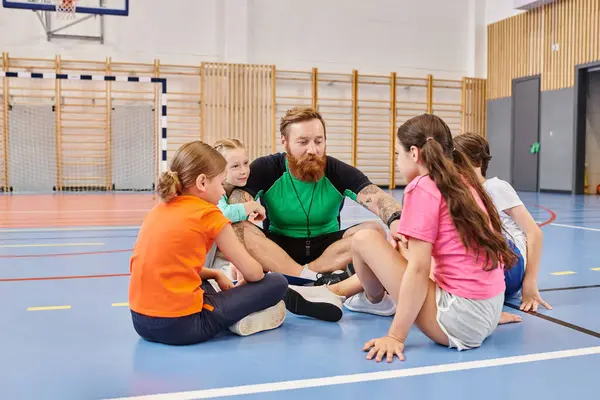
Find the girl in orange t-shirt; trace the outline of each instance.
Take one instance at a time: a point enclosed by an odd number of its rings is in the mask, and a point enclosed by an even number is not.
[[[135,331],[146,340],[174,345],[182,345],[203,342],[228,329],[243,336],[278,327],[284,321],[286,309],[282,300],[288,286],[287,278],[277,273],[264,274],[262,266],[250,256],[234,232],[230,222],[216,205],[224,193],[223,185],[226,175],[226,161],[219,152],[201,141],[195,141],[183,145],[174,156],[170,170],[161,174],[158,184],[158,193],[161,200],[146,216],[140,230],[130,262],[131,279],[129,289],[129,302]],[[221,271],[204,268],[206,255],[213,245],[217,245],[227,258],[234,263],[243,277],[242,284],[235,285]],[[207,280],[214,279],[221,290],[216,291]]]

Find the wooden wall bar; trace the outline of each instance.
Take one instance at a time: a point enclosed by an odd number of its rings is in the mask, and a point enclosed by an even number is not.
[[[488,25],[488,51],[487,98],[493,99],[511,96],[512,80],[521,77],[541,75],[543,91],[572,87],[574,83],[575,66],[600,60],[600,0],[560,0],[541,7],[495,23]]]
[[[278,131],[279,120],[286,111],[297,106],[316,106],[326,119],[328,138],[328,153],[365,171],[375,183],[392,188],[405,182],[396,169],[394,153],[395,133],[398,126],[410,118],[425,112],[431,112],[445,119],[455,135],[467,131],[485,134],[485,80],[469,78],[458,80],[440,79],[433,76],[413,77],[362,74],[356,70],[343,73],[324,72],[314,68],[309,71],[277,70],[274,65],[253,65],[205,62],[196,65],[163,64],[159,59],[149,63],[127,63],[108,58],[102,61],[68,60],[58,56],[52,59],[14,58],[2,52],[0,69],[6,71],[53,72],[165,77],[168,81],[168,160],[183,143],[197,139],[212,143],[224,137],[237,137],[245,143],[252,159],[276,151],[282,151]],[[5,78],[0,83],[0,191],[10,189],[11,183],[9,136],[11,120],[9,110],[12,104],[26,104],[61,105],[55,108],[56,152],[54,156],[56,190],[74,186],[89,187],[111,190],[116,176],[123,172],[114,169],[114,124],[120,121],[120,129],[134,129],[136,120],[123,115],[123,106],[154,108],[156,113],[154,127],[159,128],[160,90],[155,84],[118,82],[33,80]],[[140,155],[135,168],[152,168],[158,173],[159,135],[153,144],[156,155],[153,166],[147,166],[146,155]]]

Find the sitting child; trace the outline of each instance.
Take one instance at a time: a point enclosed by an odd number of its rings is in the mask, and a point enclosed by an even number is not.
[[[216,205],[224,194],[223,183],[226,176],[226,161],[218,151],[203,142],[193,141],[180,147],[175,154],[169,171],[160,175],[157,192],[161,200],[146,216],[140,229],[130,262],[131,279],[129,289],[129,302],[134,328],[141,337],[149,341],[172,345],[185,345],[206,341],[227,330],[243,336],[278,327],[283,323],[286,311],[283,299],[289,284],[283,275],[275,273],[264,274],[262,266],[250,256],[233,231],[230,220],[226,218]],[[221,271],[204,268],[206,254],[215,242],[228,259],[235,263],[243,277],[243,284],[234,285]],[[206,280],[215,280],[220,290],[216,291]]]
[[[213,147],[222,154],[227,162],[226,171],[226,177],[224,185],[225,193],[219,201],[218,206],[226,217],[234,223],[246,220],[259,222],[265,219],[265,208],[256,201],[251,201],[244,203],[232,204],[228,204],[228,197],[234,188],[245,186],[250,173],[248,154],[242,142],[235,138],[233,139],[222,139],[217,141]],[[218,250],[215,244],[207,257],[205,266],[222,271],[232,279],[237,281],[238,277],[237,269],[226,260]]]
[[[455,149],[451,132],[446,123],[435,115],[425,114],[410,119],[398,128],[396,145],[397,167],[408,183],[404,193],[404,206],[397,231],[392,235],[407,251],[400,252],[378,233],[367,230],[357,232],[352,239],[352,261],[366,297],[373,304],[381,302],[387,292],[397,303],[396,313],[385,336],[365,342],[363,350],[368,352],[367,359],[392,361],[395,355],[404,360],[405,340],[414,324],[429,338],[436,343],[461,350],[477,348],[493,333],[500,322],[505,296],[504,271],[514,265],[517,258],[502,235],[500,219],[490,199],[472,169],[457,161],[466,157]]]
[[[542,299],[537,286],[543,240],[543,234],[540,228],[528,211],[512,186],[507,182],[496,177],[486,180],[486,174],[491,156],[488,142],[482,136],[471,133],[456,136],[453,143],[457,149],[467,156],[473,167],[478,178],[489,195],[499,213],[505,235],[511,247],[520,258],[515,267],[505,272],[506,290],[506,297],[513,297],[522,292],[521,310],[537,312],[539,304],[548,309],[552,307]]]

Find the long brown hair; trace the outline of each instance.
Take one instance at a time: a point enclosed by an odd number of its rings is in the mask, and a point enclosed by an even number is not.
[[[409,120],[398,128],[397,135],[400,145],[408,152],[413,145],[421,150],[421,158],[424,165],[429,171],[429,176],[436,184],[447,204],[449,212],[463,244],[466,248],[474,250],[478,257],[481,249],[486,252],[486,265],[483,270],[492,270],[499,267],[500,262],[504,264],[505,269],[509,269],[515,264],[517,259],[503,235],[499,216],[491,199],[478,180],[468,159],[459,151],[453,148],[453,140],[450,129],[442,119],[434,115],[424,114]],[[487,214],[478,205],[470,187],[474,188],[484,204]]]
[[[194,186],[199,175],[203,174],[209,179],[213,179],[224,171],[226,167],[226,160],[218,151],[206,143],[199,141],[192,141],[181,146],[176,152],[171,162],[170,170],[162,173],[159,178],[157,189],[158,195],[163,202],[168,202],[185,191]]]
[[[454,139],[454,144],[455,148],[463,153],[469,160],[474,167],[480,167],[482,176],[486,178],[486,175],[489,163],[492,158],[487,140],[480,135],[473,133],[467,133],[456,136]]]

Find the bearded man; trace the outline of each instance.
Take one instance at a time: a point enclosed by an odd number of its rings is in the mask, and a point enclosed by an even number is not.
[[[258,158],[251,163],[249,177],[245,187],[236,188],[229,197],[229,204],[240,203],[259,199],[266,210],[266,218],[263,222],[263,230],[247,221],[234,224],[234,230],[251,255],[267,270],[316,281],[315,285],[336,283],[348,277],[345,272],[351,261],[351,237],[358,231],[364,229],[376,230],[385,236],[385,231],[379,222],[366,222],[341,230],[340,214],[346,197],[354,200],[375,214],[389,227],[392,234],[397,231],[402,206],[393,197],[376,186],[358,169],[326,154],[326,124],[319,112],[311,108],[295,108],[287,112],[282,118],[280,124],[281,142],[287,151]]]

